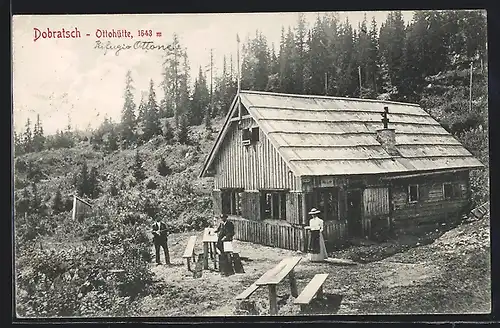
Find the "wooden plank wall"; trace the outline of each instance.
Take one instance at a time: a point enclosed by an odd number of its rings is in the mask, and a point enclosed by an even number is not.
[[[389,214],[389,187],[380,187],[378,188],[366,188],[363,193],[364,216],[368,217],[375,216],[385,214]]]
[[[212,195],[213,211],[215,216],[219,216],[222,212],[222,202],[221,191],[219,190],[214,190],[212,191]]]
[[[456,173],[450,174],[437,175],[430,178],[416,178],[392,181],[392,221],[393,227],[396,232],[404,230],[409,231],[420,226],[430,225],[456,218],[461,213],[466,211],[469,206],[468,173]],[[462,192],[458,198],[452,199],[444,199],[443,190],[443,182],[449,182],[458,184]],[[408,198],[408,184],[418,184],[419,188],[420,200],[416,203],[409,203]]]
[[[302,210],[300,206],[301,204],[301,200],[302,194],[300,193],[294,192],[290,192],[286,194],[286,219],[289,223],[298,225],[301,224]]]
[[[242,213],[241,211],[242,216],[248,219],[253,220],[260,220],[261,216],[260,193],[258,192],[243,192],[242,195]]]
[[[373,230],[373,221],[377,221],[377,229],[380,229],[380,223],[384,222],[389,225],[387,219],[389,212],[389,187],[371,187],[364,189],[363,194],[363,211],[362,228],[366,236],[372,236]],[[381,221],[380,218],[385,218],[385,220]]]
[[[235,239],[278,248],[293,250],[307,251],[308,243],[310,236],[310,231],[297,226],[273,224],[263,221],[253,221],[235,217],[232,217],[231,220],[234,224],[235,228]],[[330,222],[325,222],[324,232],[325,242],[330,250],[335,245],[343,244],[347,236],[346,221],[332,221]]]
[[[251,127],[254,123],[252,118],[247,118],[242,121],[241,129],[237,128],[237,122],[233,122],[215,160],[214,167],[216,172],[214,182],[214,189],[235,188],[242,188],[246,190],[285,189],[300,191],[300,179],[291,174],[286,162],[281,157],[261,130],[259,132],[259,141],[255,144],[248,146],[242,145],[242,129]]]

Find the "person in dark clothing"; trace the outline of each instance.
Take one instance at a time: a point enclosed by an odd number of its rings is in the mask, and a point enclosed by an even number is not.
[[[230,220],[229,222],[226,214],[221,214],[221,218],[222,222],[219,225],[215,232],[218,233],[218,240],[216,246],[220,251],[222,253],[224,253],[223,247],[223,243],[226,241],[231,241],[233,240],[234,232],[234,225]]]
[[[161,222],[161,219],[157,218],[157,222],[153,224],[152,228],[154,247],[155,245],[155,253],[157,266],[161,264],[160,255],[160,247],[162,247],[164,251],[165,261],[166,264],[170,264],[170,260],[168,247],[167,242],[167,228],[165,223]]]
[[[234,232],[234,224],[228,220],[227,215],[223,214],[221,216],[222,221],[219,225],[215,232],[218,233],[218,240],[216,246],[220,250],[219,263],[219,268],[222,274],[227,276],[228,275],[234,274],[234,269],[232,263],[231,257],[229,253],[225,252],[224,247],[224,242],[229,242],[233,240]]]

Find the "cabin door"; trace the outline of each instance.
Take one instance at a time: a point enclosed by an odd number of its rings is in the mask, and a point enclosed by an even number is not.
[[[362,191],[358,189],[355,190],[349,190],[347,193],[347,212],[348,228],[349,236],[354,237],[362,237]]]

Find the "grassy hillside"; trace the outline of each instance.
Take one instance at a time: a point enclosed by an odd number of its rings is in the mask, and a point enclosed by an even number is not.
[[[32,187],[31,181],[35,181],[37,190],[42,199],[42,204],[49,208],[57,190],[61,191],[63,198],[68,198],[75,191],[75,178],[80,171],[83,162],[87,162],[88,168],[97,167],[100,194],[97,199],[90,200],[99,211],[109,211],[109,202],[112,198],[110,191],[113,186],[118,187],[121,196],[141,194],[167,199],[169,195],[175,194],[194,202],[199,202],[201,207],[197,210],[209,211],[211,205],[206,200],[212,187],[211,179],[198,179],[197,176],[210,149],[217,131],[222,124],[221,120],[214,123],[215,131],[210,138],[206,138],[204,127],[200,126],[191,127],[190,135],[191,145],[170,144],[162,137],[157,137],[134,149],[119,150],[109,154],[94,149],[88,141],[79,142],[75,147],[50,150],[26,154],[15,159],[15,195],[21,195],[26,187],[31,193]],[[134,179],[132,168],[136,151],[140,154],[147,178],[139,182]],[[162,156],[172,173],[162,177],[156,168]],[[151,181],[156,185],[156,190],[152,186]],[[172,218],[164,217],[167,221]],[[182,192],[186,193],[183,197]]]
[[[134,149],[121,150],[108,154],[95,149],[88,141],[82,141],[74,147],[31,153],[15,158],[15,194],[16,208],[27,208],[26,213],[16,212],[15,219],[17,310],[19,316],[50,316],[117,315],[129,311],[134,301],[146,293],[152,282],[152,271],[148,268],[152,258],[149,228],[157,216],[167,223],[171,232],[198,230],[212,223],[211,180],[196,178],[214,141],[206,138],[204,127],[191,127],[189,145],[170,144],[162,137],[157,137]],[[72,194],[75,190],[76,179],[85,161],[89,169],[96,167],[98,174],[99,196],[91,200],[95,214],[80,221],[71,220]],[[136,150],[141,157],[146,178],[138,182],[133,175],[133,167]],[[165,176],[160,175],[157,168],[161,156],[172,171]],[[55,212],[53,204],[59,189],[64,207],[60,213]],[[126,271],[123,276],[117,277],[112,272],[117,269]],[[223,122],[214,122],[214,136]]]

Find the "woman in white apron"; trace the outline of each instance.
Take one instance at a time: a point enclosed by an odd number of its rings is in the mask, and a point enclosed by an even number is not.
[[[311,217],[308,228],[310,229],[311,235],[309,246],[310,254],[310,261],[315,262],[322,262],[328,257],[324,240],[323,233],[324,221],[316,215],[321,212],[314,207],[309,213]]]

